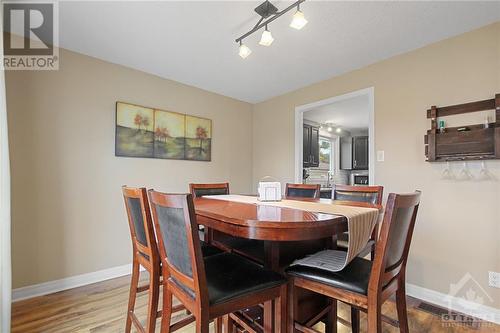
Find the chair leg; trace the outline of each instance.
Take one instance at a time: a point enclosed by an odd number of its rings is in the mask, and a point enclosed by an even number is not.
[[[170,333],[170,324],[172,312],[172,294],[168,287],[166,283],[165,283],[163,287],[163,307],[162,311],[161,328],[161,333]]]
[[[405,286],[404,281],[399,284],[399,288],[396,292],[396,304],[398,316],[399,325],[401,333],[409,333],[409,330],[407,314],[406,297]]]
[[[287,286],[285,283],[280,289],[280,296],[274,300],[275,304],[275,332],[280,333],[286,333],[287,327],[287,320],[288,316],[287,309]]]
[[[296,303],[294,289],[294,281],[293,277],[291,277],[288,284],[287,289],[288,289],[287,298],[288,307],[287,308],[287,333],[294,333],[295,329],[294,327],[295,325],[295,318],[294,314]]]
[[[150,273],[150,280],[148,293],[149,295],[147,321],[146,328],[146,332],[150,333],[154,333],[156,325],[157,314],[159,297],[159,285],[160,271],[153,269]]]
[[[125,329],[125,333],[130,333],[131,330],[132,320],[131,314],[133,313],[135,305],[136,299],[137,290],[139,279],[139,274],[140,274],[138,261],[134,260],[132,270],[131,282],[129,295],[129,299],[127,311],[126,325]]]
[[[360,327],[360,313],[358,309],[354,307],[351,307],[351,325],[352,333],[359,333]]]
[[[264,303],[264,320],[263,324],[264,328],[263,329],[264,333],[272,333],[273,329],[273,302],[272,300]]]
[[[199,317],[201,318],[196,318],[196,333],[209,333],[209,322],[208,316],[201,314],[203,315]]]
[[[233,333],[234,329],[234,322],[230,317],[230,315],[226,315],[223,317],[224,327],[224,333]]]
[[[335,299],[331,299],[330,302],[330,309],[326,317],[325,328],[325,333],[337,333],[337,300]]]
[[[368,327],[367,332],[370,333],[382,333],[381,316],[381,304],[376,301],[374,302],[368,303],[368,309],[367,313],[368,321]]]
[[[221,317],[214,319],[214,332],[217,333],[223,333],[223,318]]]

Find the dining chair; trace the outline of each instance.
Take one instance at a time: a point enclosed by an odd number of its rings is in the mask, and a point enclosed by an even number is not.
[[[189,183],[189,190],[193,197],[196,198],[208,195],[225,195],[229,194],[229,182],[223,183]],[[200,238],[205,240],[205,241],[209,242],[210,235],[206,234],[204,226],[199,225],[199,230]]]
[[[383,197],[383,186],[360,186],[338,185],[334,185],[332,192],[332,200],[343,201],[358,202],[369,203],[375,205],[381,205]],[[360,256],[365,257],[369,252],[371,255],[371,259],[374,260],[375,250],[375,244],[377,240],[379,229],[378,222],[375,226],[369,241],[363,251],[361,251]],[[337,247],[341,249],[347,250],[348,246],[348,233],[346,232],[339,235],[337,239]]]
[[[194,198],[209,195],[225,195],[229,194],[229,182],[223,183],[201,184],[189,183],[190,192]]]
[[[154,228],[151,216],[147,192],[145,188],[135,188],[122,186],[122,188],[132,241],[133,255],[132,274],[129,297],[125,332],[130,333],[132,322],[138,331],[145,332],[155,332],[156,318],[162,314],[157,311],[158,307],[159,292],[161,269],[161,265]],[[136,316],[134,312],[136,297],[137,293],[148,290],[148,305],[146,327],[144,328]],[[144,267],[149,274],[149,285],[139,286],[140,271],[140,266]],[[223,252],[207,244],[202,243],[203,254],[207,256]],[[172,312],[176,312],[185,308],[181,305],[173,307]]]
[[[287,183],[285,189],[285,199],[296,198],[320,198],[320,190],[321,184],[297,184]]]
[[[368,322],[368,333],[382,333],[381,324],[382,319],[381,310],[382,304],[395,293],[400,332],[409,333],[407,314],[405,286],[405,278],[407,259],[420,200],[420,191],[418,191],[411,194],[390,194],[381,228],[380,238],[377,244],[374,262],[357,256],[340,272],[332,272],[320,268],[295,265],[290,266],[286,271],[289,277],[289,313],[294,314],[294,288],[297,287],[309,290],[333,298],[328,316],[329,317],[327,332],[336,332],[337,312],[336,299],[348,304],[355,308],[358,315],[351,319],[353,332],[359,332],[359,310],[367,312]],[[307,333],[312,333],[316,331],[290,320],[290,332],[294,329]]]
[[[223,317],[228,318],[227,314],[252,306],[267,302],[279,302],[279,306],[276,315],[280,320],[280,332],[284,332],[286,328],[286,293],[287,281],[282,275],[262,267],[240,256],[230,253],[225,253],[203,258],[200,245],[197,239],[197,223],[191,194],[167,194],[150,190],[149,195],[152,208],[153,219],[157,230],[160,256],[162,264],[163,288],[163,298],[162,333],[167,333],[176,328],[176,324],[171,325],[172,295],[176,296],[192,315],[188,319],[196,322],[196,333],[209,333],[209,320]],[[264,332],[271,332],[273,327],[265,327]]]

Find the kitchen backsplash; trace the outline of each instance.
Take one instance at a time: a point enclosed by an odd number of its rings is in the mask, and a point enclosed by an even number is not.
[[[308,170],[309,176],[304,183],[313,184],[321,184],[322,187],[326,187],[333,184],[340,184],[345,185],[349,184],[349,180],[351,171],[345,170],[336,170],[330,182],[328,182],[328,170],[323,170],[310,168]]]

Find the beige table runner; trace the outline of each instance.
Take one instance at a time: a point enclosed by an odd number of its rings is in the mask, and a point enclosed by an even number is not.
[[[238,195],[214,195],[212,196],[203,196],[206,198],[252,204],[297,209],[305,211],[329,214],[341,215],[347,217],[348,227],[349,243],[347,252],[331,250],[322,251],[302,259],[297,260],[293,264],[298,264],[307,266],[318,267],[332,271],[340,271],[362,251],[370,238],[372,232],[378,218],[379,210],[374,208],[358,207],[354,206],[338,205],[327,203],[292,200],[284,200],[277,202],[265,202],[259,201],[257,197]]]

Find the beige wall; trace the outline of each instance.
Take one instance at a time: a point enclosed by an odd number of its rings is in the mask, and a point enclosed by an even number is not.
[[[297,106],[373,86],[375,90],[375,149],[385,151],[386,162],[376,163],[376,182],[385,186],[386,193],[422,189],[423,197],[408,269],[408,282],[444,293],[467,272],[471,273],[495,300],[493,306],[500,307],[500,290],[487,287],[487,270],[500,271],[500,161],[490,161],[486,164],[498,181],[443,181],[440,176],[444,165],[424,162],[423,136],[429,124],[424,112],[431,104],[444,105],[489,98],[500,91],[500,23],[438,43],[290,93],[253,106],[245,103],[61,49],[61,70],[54,72],[6,72],[12,172],[13,284],[15,288],[130,263],[130,243],[120,191],[121,184],[143,185],[163,190],[185,192],[190,181],[230,181],[234,192],[254,192],[256,181],[267,174],[284,181],[294,181],[294,110]],[[117,100],[208,117],[214,120],[213,159],[211,163],[182,161],[124,158],[114,157],[114,108]],[[477,173],[479,164],[471,162],[470,167]]]
[[[430,124],[426,117],[426,109],[432,105],[449,105],[489,98],[500,92],[500,23],[416,50],[338,77],[333,78],[255,105],[253,119],[253,182],[267,175],[275,177],[284,182],[294,180],[294,107],[369,87],[375,87],[375,150],[385,150],[385,162],[379,162],[375,164],[376,182],[385,186],[385,192],[404,192],[419,189],[423,191],[422,202],[411,251],[408,272],[408,281],[413,284],[445,293],[449,292],[450,283],[456,283],[466,272],[470,272],[494,299],[493,305],[486,300],[484,304],[500,308],[500,289],[495,289],[487,286],[488,270],[500,272],[500,161],[487,161],[487,167],[496,177],[498,181],[445,181],[440,178],[444,164],[425,162],[423,137]],[[477,174],[479,163],[469,163],[472,170]],[[453,168],[457,170],[461,167],[454,163]]]
[[[137,71],[67,51],[61,50],[60,71],[6,72],[8,117],[10,137],[12,177],[12,235],[13,287],[16,288],[131,263],[131,245],[120,189],[123,184],[140,185],[173,192],[188,192],[188,182],[230,181],[233,192],[246,192],[250,191],[251,171],[251,113],[252,105]],[[118,100],[211,118],[213,122],[213,143],[212,162],[204,162],[114,157],[115,104]]]

